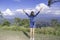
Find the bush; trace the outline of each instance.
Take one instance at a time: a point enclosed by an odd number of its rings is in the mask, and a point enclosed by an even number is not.
[[[57,31],[55,28],[49,27],[43,27],[40,29],[41,28],[36,28],[36,33],[43,34],[47,34],[50,35],[48,34],[56,35],[60,35],[60,30],[57,29]]]
[[[3,26],[10,26],[10,22],[6,20],[5,20],[2,25]]]
[[[6,26],[2,26],[4,27],[0,27],[0,29],[7,30],[18,31],[22,31],[29,32],[29,28],[26,28],[22,26],[16,27],[18,26],[8,26],[10,27]]]

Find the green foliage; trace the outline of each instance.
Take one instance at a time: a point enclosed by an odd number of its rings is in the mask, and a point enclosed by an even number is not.
[[[17,18],[13,19],[15,20],[15,25],[18,26],[23,26],[28,28],[29,26],[29,20],[28,19],[24,19]]]
[[[14,19],[15,21],[15,25],[19,26],[20,24],[21,19],[20,18],[16,18]]]
[[[56,28],[58,29],[51,27],[44,27],[40,28],[36,28],[35,33],[41,34],[54,35],[60,36],[60,28]],[[23,26],[0,26],[0,29],[5,30],[18,31],[30,32],[30,28],[27,28]]]
[[[10,22],[7,20],[5,20],[2,25],[3,26],[10,26]]]
[[[56,30],[55,28],[51,27],[43,27],[40,29],[41,28],[36,29],[36,33],[43,34],[45,34],[50,35],[48,34],[56,35],[60,35],[60,28]]]
[[[29,22],[29,20],[27,19],[23,19],[22,21],[23,25],[30,23]]]
[[[22,31],[29,32],[29,28],[26,28],[22,26],[17,27],[19,26],[0,26],[0,29],[4,30],[8,30],[17,31]]]
[[[29,20],[27,19],[22,19],[22,20],[19,18],[15,18],[14,21],[15,19],[15,24],[10,26],[10,22],[6,20],[5,19],[2,25],[4,26],[0,26],[0,29],[6,30],[19,31],[29,32],[30,31],[29,24]],[[57,23],[59,22],[55,19],[52,19],[51,21],[52,27],[46,27],[36,28],[35,33],[44,34],[51,35],[49,34],[55,35],[59,35],[60,37],[60,23]],[[17,26],[16,27],[16,25],[17,25]]]
[[[20,18],[16,18],[14,19],[15,21],[15,25],[18,26],[23,26],[28,28],[29,26],[29,20],[27,19],[23,19],[21,20]]]
[[[28,28],[29,26],[29,20],[27,19],[23,19],[22,21],[21,19],[20,25],[25,27]]]
[[[53,19],[52,18],[51,23],[53,27],[57,26],[58,22],[58,20],[57,19]]]

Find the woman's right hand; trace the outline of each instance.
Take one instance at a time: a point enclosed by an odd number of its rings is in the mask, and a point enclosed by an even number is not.
[[[23,12],[26,12],[24,10],[23,8]]]
[[[42,6],[40,9],[40,12],[43,8]]]

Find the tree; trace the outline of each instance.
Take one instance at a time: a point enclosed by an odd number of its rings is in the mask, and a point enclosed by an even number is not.
[[[7,20],[5,20],[2,25],[2,26],[6,26],[4,25],[9,26],[10,26],[10,22]]]
[[[20,24],[21,19],[20,18],[16,18],[14,19],[17,26],[21,25]]]
[[[58,23],[58,20],[56,19],[52,19],[51,21],[51,25],[54,27],[56,27]]]
[[[25,25],[25,27],[29,27],[29,20],[27,19],[23,19],[21,22],[22,25]]]

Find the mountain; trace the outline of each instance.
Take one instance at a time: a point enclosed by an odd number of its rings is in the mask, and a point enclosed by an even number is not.
[[[50,21],[52,19],[56,19],[60,21],[60,15],[56,16],[58,15],[50,14],[39,14],[36,18],[35,16],[35,21],[39,20],[40,21]],[[14,19],[16,17],[23,19],[27,19],[28,17],[26,15],[20,14],[19,15],[17,14],[13,16],[6,16],[6,19],[9,19],[10,21]]]

